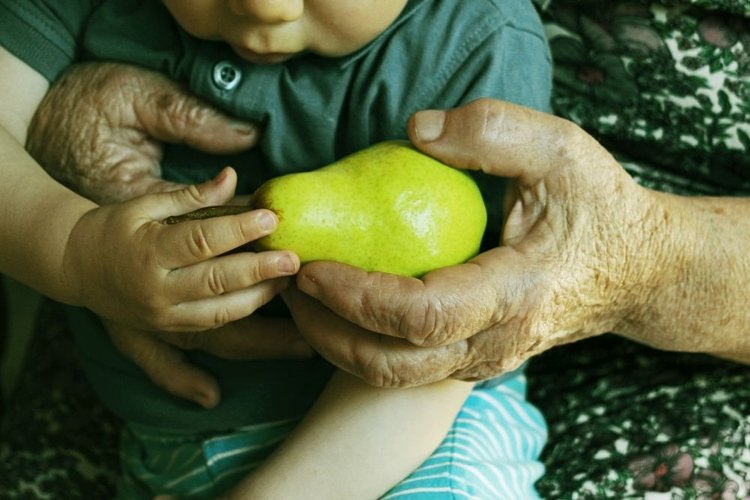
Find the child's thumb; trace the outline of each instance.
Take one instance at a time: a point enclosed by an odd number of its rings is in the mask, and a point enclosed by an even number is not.
[[[181,215],[198,209],[212,206],[223,205],[232,199],[234,195],[237,181],[236,173],[232,167],[225,167],[215,178],[197,185],[191,185],[184,188],[142,197],[139,201],[148,215],[155,220],[162,220],[170,216]]]

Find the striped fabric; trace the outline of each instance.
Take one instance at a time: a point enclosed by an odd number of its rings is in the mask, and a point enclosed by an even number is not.
[[[470,499],[493,500],[498,499],[521,500],[539,498],[533,485],[543,474],[544,468],[538,458],[546,441],[547,433],[545,422],[540,412],[525,400],[525,377],[520,375],[494,387],[474,389],[461,410],[448,434],[436,451],[422,466],[385,495],[382,499]]]
[[[232,433],[219,436],[209,436],[197,434],[170,434],[164,430],[128,424],[121,440],[121,461],[123,474],[118,486],[118,500],[153,499],[156,494],[169,494],[184,498],[216,498],[236,484],[244,475],[259,465],[292,430],[298,419],[287,420],[243,427]]]
[[[520,375],[493,387],[476,389],[471,393],[442,444],[419,468],[385,495],[382,499],[538,499],[534,484],[545,471],[538,459],[547,437],[546,426],[542,416],[525,398],[525,377]],[[220,495],[266,458],[295,425],[295,419],[265,424],[249,426],[219,437],[172,435],[159,430],[130,425],[123,437],[122,448],[123,478],[119,486],[118,497],[124,499],[152,499],[156,493],[195,498],[210,498]]]

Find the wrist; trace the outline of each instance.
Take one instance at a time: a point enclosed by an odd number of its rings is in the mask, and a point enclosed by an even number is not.
[[[683,217],[666,194],[657,192],[644,188],[638,188],[642,190],[640,216],[634,220],[630,234],[624,237],[629,240],[626,253],[623,257],[624,276],[622,291],[622,315],[616,321],[613,331],[637,340],[642,339],[653,325],[654,319],[654,305],[658,298],[679,279],[678,273],[684,253],[689,253],[684,241],[679,241]]]
[[[85,307],[89,305],[86,298],[86,270],[93,265],[92,256],[85,247],[86,242],[92,237],[85,229],[87,219],[95,206],[89,202],[76,207],[70,207],[70,215],[67,220],[72,221],[69,226],[68,235],[64,248],[60,269],[60,288],[63,292],[63,296],[57,299],[63,302],[72,305]]]
[[[667,350],[710,353],[720,355],[727,352],[750,353],[750,342],[745,333],[750,325],[746,307],[750,300],[750,290],[745,286],[750,272],[750,258],[746,251],[749,231],[750,204],[746,199],[736,198],[687,197],[662,193],[650,192],[654,202],[645,233],[650,241],[646,248],[643,278],[639,287],[634,288],[632,306],[629,312],[616,327],[616,331],[634,340]]]
[[[665,236],[670,231],[664,226],[669,219],[669,207],[657,192],[641,187],[631,177],[622,178],[607,198],[612,200],[612,205],[602,210],[600,216],[596,218],[598,230],[589,236],[597,239],[593,261],[598,265],[592,272],[594,295],[589,304],[601,306],[590,309],[593,313],[584,336],[613,332],[633,337],[648,323],[649,309],[656,290],[667,278],[668,270],[664,263],[672,245]]]

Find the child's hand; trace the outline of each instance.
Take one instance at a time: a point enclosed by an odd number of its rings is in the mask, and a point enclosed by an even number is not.
[[[202,332],[176,332],[166,333],[137,330],[105,320],[104,323],[113,343],[122,354],[140,367],[155,384],[173,395],[192,401],[206,408],[212,408],[219,403],[221,394],[218,382],[211,374],[190,363],[186,358],[183,351],[200,349],[225,359],[242,360],[265,359],[303,359],[311,357],[314,352],[299,334],[292,320],[288,318],[265,317],[254,315],[213,330]]]
[[[148,195],[120,204],[100,207],[87,213],[79,220],[71,233],[65,252],[63,274],[66,286],[73,291],[72,302],[82,305],[111,320],[146,330],[171,331],[201,331],[221,326],[249,315],[287,286],[288,280],[279,278],[295,274],[299,268],[299,258],[287,251],[257,253],[241,252],[228,255],[221,255],[272,232],[278,221],[272,212],[265,210],[250,211],[234,215],[168,225],[161,222],[168,216],[185,213],[203,207],[223,204],[233,197],[237,174],[228,167],[212,181],[173,192]]]

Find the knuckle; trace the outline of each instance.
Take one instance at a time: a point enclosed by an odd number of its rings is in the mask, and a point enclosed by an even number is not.
[[[399,356],[396,352],[385,349],[355,349],[351,354],[351,358],[359,376],[369,385],[381,388],[393,388],[414,386],[424,382],[424,375],[421,364],[414,366],[411,362],[415,358]]]
[[[578,125],[568,120],[559,118],[555,118],[554,125],[551,129],[551,137],[546,141],[548,145],[546,153],[550,156],[550,162],[557,158],[557,161],[563,160],[567,162],[575,160],[579,155],[581,150],[586,151],[589,149],[588,143],[591,139]]]
[[[360,355],[355,357],[355,364],[359,367],[361,378],[367,383],[375,387],[386,388],[394,387],[398,386],[398,381],[396,373],[387,359],[382,354],[376,354],[363,357]]]
[[[235,237],[238,242],[247,243],[258,239],[266,235],[268,232],[261,228],[259,218],[255,217],[240,217],[233,226],[235,233]]]
[[[202,191],[197,185],[190,185],[182,189],[174,192],[174,196],[180,197],[184,198],[187,202],[201,205],[206,203],[207,200],[206,197]]]
[[[153,97],[155,105],[161,115],[171,121],[176,120],[181,113],[179,113],[181,105],[182,98],[178,96],[175,92],[165,90],[158,91]]]
[[[487,98],[480,98],[470,103],[467,107],[473,117],[474,115],[476,122],[482,124],[480,128],[480,137],[485,138],[488,131],[493,130],[492,124],[498,114],[497,103],[491,99]]]
[[[481,97],[469,102],[465,107],[470,110],[472,114],[484,115],[492,108],[494,104],[494,100],[486,97]]]
[[[266,261],[262,259],[258,259],[251,264],[248,269],[248,272],[244,274],[245,281],[244,285],[251,286],[259,283],[268,279],[267,267],[270,265]]]
[[[225,325],[231,322],[234,318],[232,312],[226,307],[220,307],[215,311],[214,315],[212,328],[217,328]]]
[[[417,302],[410,304],[404,315],[401,316],[400,323],[397,327],[407,340],[413,344],[421,346],[433,346],[443,343],[449,335],[448,329],[443,325],[442,320],[446,315],[444,308],[441,302],[434,297],[424,302]]]
[[[208,108],[198,101],[191,98],[183,99],[183,109],[185,109],[184,113],[187,124],[190,128],[199,127],[209,121],[214,115],[213,111]]]
[[[227,292],[228,288],[226,280],[226,274],[220,269],[212,265],[208,272],[206,281],[210,292],[211,293],[216,296],[222,295]]]
[[[156,99],[157,107],[173,129],[178,130],[188,131],[205,123],[210,115],[209,110],[198,101],[188,96],[181,93],[176,93],[174,88],[170,91],[166,91],[159,94]]]
[[[190,232],[188,243],[189,250],[194,257],[203,260],[212,257],[212,247],[208,236],[202,225],[196,224]]]

